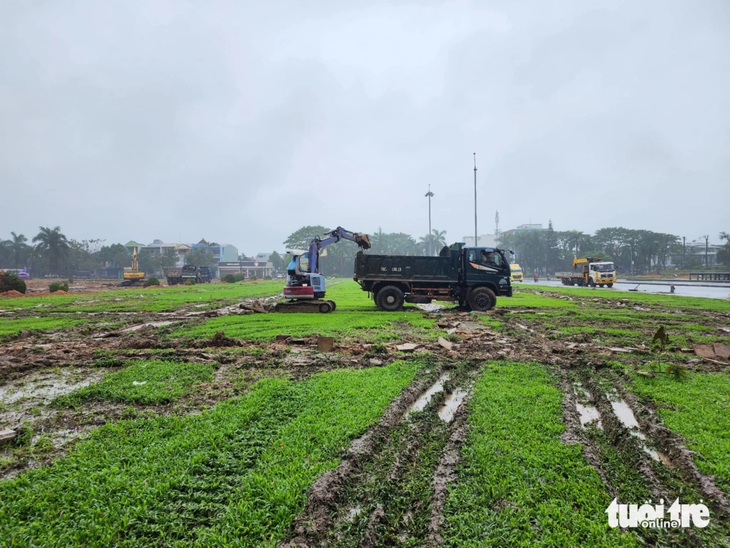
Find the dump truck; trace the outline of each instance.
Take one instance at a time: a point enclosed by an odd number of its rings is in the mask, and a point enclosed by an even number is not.
[[[211,268],[205,266],[198,267],[194,265],[185,265],[182,267],[171,267],[163,269],[168,285],[208,283],[212,280]]]
[[[610,288],[617,280],[617,275],[615,266],[613,262],[603,261],[601,257],[588,257],[584,258],[575,258],[572,263],[573,272],[566,272],[556,273],[555,277],[561,281],[563,285],[567,285],[588,286],[593,287],[597,286],[602,287],[606,286]]]
[[[441,250],[439,256],[370,255],[361,251],[356,255],[353,279],[372,296],[378,308],[385,311],[399,310],[405,303],[429,303],[433,301],[453,301],[466,308],[476,311],[488,311],[496,305],[497,296],[512,296],[509,261],[505,258],[505,250],[487,247],[466,247],[464,243],[456,243]]]

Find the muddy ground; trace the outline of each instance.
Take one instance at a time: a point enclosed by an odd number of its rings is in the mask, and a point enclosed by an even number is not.
[[[582,443],[586,460],[596,469],[612,496],[621,490],[605,467],[605,443],[639,470],[656,497],[671,500],[684,485],[700,492],[715,514],[730,518],[730,500],[713,479],[699,471],[683,439],[662,425],[653,408],[631,395],[625,375],[609,365],[612,360],[639,367],[651,358],[651,336],[656,326],[647,323],[644,343],[621,345],[579,332],[570,335],[555,329],[570,325],[570,315],[547,327],[541,310],[499,308],[484,314],[434,307],[411,311],[435,318],[440,337],[437,342],[419,340],[410,332],[397,342],[377,345],[349,340],[335,340],[333,348],[322,347],[317,334],[300,340],[283,337],[269,343],[252,343],[228,338],[222,333],[192,346],[167,338],[172,323],[204,321],[205,317],[193,312],[108,314],[107,323],[116,329],[69,329],[54,333],[27,332],[0,345],[0,428],[28,438],[26,451],[2,449],[0,475],[4,479],[55,460],[96,427],[112,420],[130,416],[196,413],[230,397],[244,393],[253,382],[270,374],[298,378],[341,367],[377,367],[398,359],[427,358],[432,364],[391,404],[378,424],[352,443],[339,466],[320,477],[310,490],[309,503],[291,527],[287,546],[329,545],[340,542],[367,546],[417,538],[427,546],[441,543],[441,511],[467,431],[466,406],[474,379],[485,361],[539,362],[551,367],[564,394],[565,443]],[[100,379],[108,371],[118,369],[130,360],[159,358],[162,350],[165,358],[215,364],[215,378],[181,401],[156,407],[90,402],[79,408],[57,408],[49,405],[54,398]],[[692,371],[725,371],[729,363],[724,343],[711,352],[701,348],[672,348],[674,359]],[[706,325],[728,340],[729,314],[700,311]],[[641,308],[629,299],[585,298],[585,302],[594,309]],[[110,289],[105,283],[84,285],[82,290]],[[488,327],[481,316],[499,320],[500,328]],[[33,450],[33,441],[41,437],[52,442]],[[650,308],[649,312],[672,313],[672,309]],[[400,494],[417,490],[405,501]],[[554,293],[555,298],[581,299]],[[235,306],[221,312],[231,314]]]

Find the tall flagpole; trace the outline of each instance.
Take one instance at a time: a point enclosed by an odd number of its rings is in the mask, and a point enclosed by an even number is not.
[[[474,246],[478,246],[477,215],[477,175],[476,156],[476,152],[473,153],[474,159]]]

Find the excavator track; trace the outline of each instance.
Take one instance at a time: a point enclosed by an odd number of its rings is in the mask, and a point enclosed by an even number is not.
[[[304,313],[328,313],[334,311],[336,308],[336,302],[329,300],[316,299],[312,300],[289,301],[277,303],[273,309],[277,312],[283,312],[287,313],[291,312]]]

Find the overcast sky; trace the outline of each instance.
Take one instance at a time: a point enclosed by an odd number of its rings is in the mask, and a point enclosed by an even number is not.
[[[723,0],[398,2],[358,1],[26,1],[0,0],[0,239],[9,239],[11,230],[33,238],[40,226],[59,227],[70,239],[103,239],[105,243],[214,241],[236,245],[243,254],[282,249],[287,236],[304,225],[340,226],[359,232],[405,232],[419,238],[428,232],[428,184],[433,192],[431,224],[453,242],[474,233],[474,151],[477,159],[478,233],[493,233],[498,210],[500,231],[530,222],[589,233],[611,225],[665,232],[693,239],[730,230],[730,2]]]

